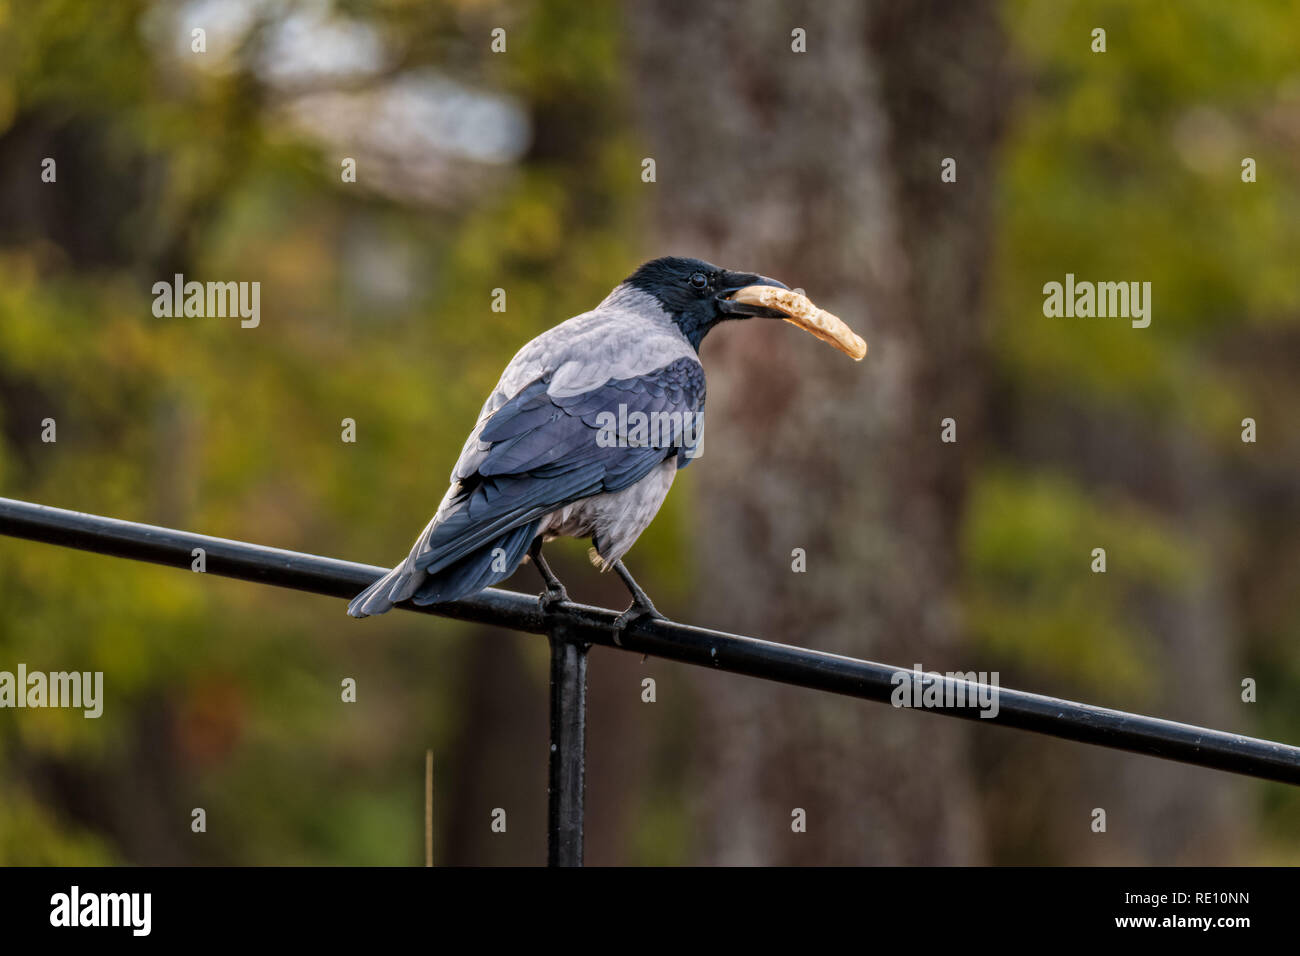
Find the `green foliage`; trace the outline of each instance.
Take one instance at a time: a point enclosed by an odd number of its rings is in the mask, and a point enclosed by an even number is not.
[[[1090,695],[1103,694],[1127,700],[1144,693],[1154,652],[1146,649],[1151,637],[1127,614],[1136,592],[1184,590],[1195,586],[1198,571],[1192,543],[1160,523],[1158,517],[1128,502],[1099,502],[1067,478],[1005,471],[989,471],[973,488],[962,556],[969,581],[967,606],[972,634],[991,653],[1024,670],[1032,670]],[[1092,573],[1093,548],[1104,547],[1107,556],[1106,573]]]
[[[1300,22],[1293,6],[1229,6],[1205,1],[1167,6],[1113,2],[1075,4],[1009,3],[1005,22],[1031,78],[1012,124],[1001,181],[1001,229],[995,301],[995,357],[1025,388],[1074,391],[1099,401],[1124,401],[1187,422],[1218,427],[1235,415],[1246,398],[1216,367],[1216,345],[1259,324],[1294,320],[1300,300],[1291,265],[1300,257],[1300,195],[1290,174],[1292,146],[1273,132],[1277,114],[1300,105],[1300,88],[1294,81],[1294,41]],[[1152,326],[1140,331],[1114,319],[1047,319],[1041,313],[1043,282],[1062,279],[1068,271],[1083,279],[1152,281],[1154,305]],[[1240,161],[1247,155],[1258,161],[1259,182],[1242,183]],[[1108,52],[1090,52],[1090,30],[1107,28]]]
[[[5,169],[31,189],[90,196],[84,209],[48,208],[35,231],[0,242],[0,485],[8,496],[376,563],[398,559],[436,506],[462,442],[505,362],[532,335],[595,304],[637,259],[634,160],[621,114],[617,24],[610,9],[541,1],[511,11],[511,57],[492,62],[486,45],[438,51],[419,38],[450,11],[397,3],[356,10],[419,68],[445,57],[464,75],[493,78],[564,139],[557,150],[498,173],[471,201],[437,206],[394,202],[363,187],[339,183],[337,157],[287,122],[257,75],[240,59],[224,70],[191,70],[152,37],[148,4],[56,2],[21,11],[0,0],[0,155],[46,156],[45,126],[60,132],[58,187],[36,184],[37,168]],[[423,748],[451,749],[465,705],[459,649],[482,634],[451,622],[397,615],[360,625],[323,600],[5,539],[0,545],[0,667],[104,669],[107,701],[98,721],[54,709],[0,722],[1,762],[40,775],[64,764],[106,795],[147,791],[132,837],[86,835],[73,813],[44,808],[51,798],[11,784],[0,804],[0,849],[6,862],[158,862],[140,848],[167,844],[169,859],[184,862],[416,863],[420,858]],[[154,318],[151,286],[176,271],[191,279],[260,280],[262,325],[249,330],[226,318]],[[651,580],[675,533],[671,515],[648,537],[642,561]],[[377,290],[364,262],[381,262],[400,294]],[[189,834],[190,809],[208,810],[209,835]],[[105,255],[88,262],[80,245],[53,236],[88,237]],[[358,679],[358,703],[340,703],[340,679]],[[58,443],[40,442],[40,420],[56,418]],[[340,442],[342,418],[357,420],[357,444]],[[493,288],[508,288],[507,312],[490,311]],[[97,197],[131,196],[122,215]],[[533,671],[533,687],[544,700],[546,671]]]
[[[1244,638],[1226,654],[1270,688],[1245,710],[1257,723],[1250,732],[1293,741],[1300,731],[1295,627],[1300,601],[1292,572],[1296,556],[1294,497],[1270,495],[1263,489],[1295,486],[1300,470],[1292,426],[1298,399],[1294,344],[1300,325],[1300,187],[1296,176],[1294,119],[1300,107],[1295,55],[1300,9],[1289,3],[1227,4],[1198,0],[1174,4],[1009,0],[1003,14],[1020,83],[999,173],[999,220],[989,308],[994,387],[1007,413],[1002,453],[988,458],[970,503],[964,556],[969,619],[984,645],[1044,672],[1090,685],[1128,703],[1155,637],[1144,612],[1158,596],[1214,578],[1230,597],[1223,639]],[[1153,283],[1152,324],[1137,330],[1121,319],[1044,318],[1042,286],[1071,272],[1080,280],[1144,280]],[[1095,433],[1087,452],[1044,438],[1071,426],[1059,422],[1065,411],[1138,434],[1111,463]],[[1271,788],[1262,804],[1269,831],[1295,832],[1296,801]],[[1092,546],[1107,546],[1110,570],[1105,576],[1081,573]],[[1241,419],[1251,416],[1271,433],[1259,446],[1240,442]],[[1091,52],[1091,30],[1107,30],[1107,52]],[[1242,182],[1243,158],[1257,162],[1257,182]],[[1190,460],[1199,477],[1179,482]]]
[[[8,786],[0,790],[0,805],[5,809],[0,815],[0,866],[101,866],[116,862],[103,840],[79,827],[70,827],[25,793]]]

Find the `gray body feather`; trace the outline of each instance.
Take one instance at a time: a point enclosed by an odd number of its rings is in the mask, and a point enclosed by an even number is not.
[[[699,431],[677,430],[638,445],[599,443],[601,413],[638,412],[650,415],[702,416],[705,393],[703,370],[692,345],[656,299],[625,284],[616,288],[597,308],[558,325],[529,342],[512,359],[486,402],[453,470],[449,490],[404,561],[351,602],[348,613],[359,618],[384,612],[403,599],[425,604],[454,600],[504,579],[517,569],[534,537],[589,536],[605,569],[623,556],[657,513],[676,473],[698,451]]]

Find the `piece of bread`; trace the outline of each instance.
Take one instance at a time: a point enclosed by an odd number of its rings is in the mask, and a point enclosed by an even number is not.
[[[868,349],[866,342],[835,315],[819,308],[805,296],[792,290],[764,285],[753,285],[742,288],[732,295],[732,301],[764,307],[783,313],[785,319],[835,347],[857,361],[864,359]]]

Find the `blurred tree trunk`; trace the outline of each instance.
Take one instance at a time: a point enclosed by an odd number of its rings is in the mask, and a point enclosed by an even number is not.
[[[709,438],[702,464],[682,477],[695,491],[702,623],[852,655],[942,670],[966,668],[953,601],[957,525],[980,402],[980,288],[989,248],[992,156],[1000,125],[1002,40],[990,3],[758,3],[746,5],[661,0],[627,5],[638,103],[658,181],[652,185],[659,253],[691,254],[782,278],[845,318],[868,338],[871,353],[860,366],[782,323],[754,321],[716,331],[703,350],[709,377]],[[984,856],[969,767],[968,727],[932,716],[710,674],[701,677],[706,713],[699,757],[699,862],[741,864],[842,863],[972,863]],[[957,419],[959,444],[940,444],[940,419]],[[958,159],[958,183],[939,181],[944,157]],[[807,810],[807,833],[791,833],[792,809]],[[791,571],[796,547],[807,551],[807,573]],[[807,53],[792,52],[794,29],[806,30]]]

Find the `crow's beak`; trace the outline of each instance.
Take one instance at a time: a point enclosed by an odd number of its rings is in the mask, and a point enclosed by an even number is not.
[[[867,343],[836,316],[817,307],[805,296],[790,290],[782,283],[760,276],[752,276],[753,281],[737,288],[730,288],[718,293],[719,308],[727,314],[781,318],[807,331],[859,362],[867,353]]]
[[[788,290],[787,286],[777,280],[755,274],[727,273],[725,279],[727,287],[718,292],[715,298],[719,309],[723,314],[737,318],[752,317],[775,318],[786,318],[785,313],[775,309],[737,300],[732,297],[742,289],[751,286],[764,286],[782,290]]]

